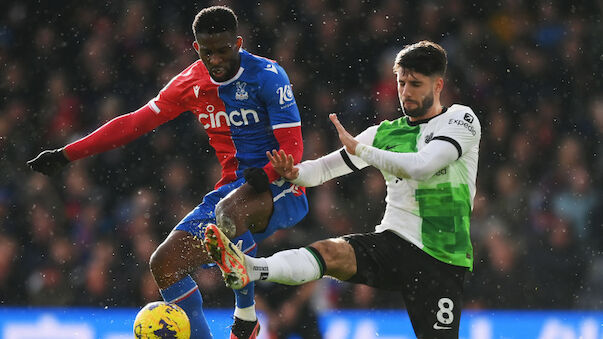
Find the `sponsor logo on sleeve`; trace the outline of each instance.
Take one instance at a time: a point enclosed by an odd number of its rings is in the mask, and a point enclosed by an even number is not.
[[[200,87],[199,85],[195,85],[194,87],[193,85],[193,90],[196,98],[198,98]]]
[[[286,86],[282,86],[277,89],[277,93],[279,96],[279,103],[280,105],[284,105],[287,103],[291,103],[294,99],[292,90],[291,85],[284,85]]]
[[[470,123],[472,123],[474,119],[472,115],[468,113],[465,113],[464,118],[464,120]]]
[[[471,121],[473,121],[473,117],[470,115],[466,114],[463,120],[457,119],[449,119],[448,125],[455,125],[462,126],[465,128],[474,136],[476,135],[476,131],[472,124],[471,123],[467,121],[467,117],[471,118]]]

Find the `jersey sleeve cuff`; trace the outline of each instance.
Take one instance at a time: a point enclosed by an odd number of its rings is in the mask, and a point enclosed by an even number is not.
[[[345,163],[353,172],[357,172],[361,170],[356,166],[353,163],[350,158],[348,154],[345,150],[345,148],[342,148],[340,152],[341,156],[343,159]],[[355,148],[358,149],[358,148],[359,147]]]

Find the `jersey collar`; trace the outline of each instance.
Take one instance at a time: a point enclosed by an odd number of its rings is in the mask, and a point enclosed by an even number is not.
[[[416,126],[420,124],[426,123],[435,118],[441,115],[447,111],[448,107],[444,106],[442,106],[442,111],[438,114],[432,117],[425,119],[414,121],[410,121],[408,117],[405,117],[407,121],[408,125],[412,126]]]
[[[244,72],[244,68],[242,67],[240,67],[236,75],[232,78],[223,82],[221,82],[215,81],[210,75],[210,79],[212,83],[220,86],[224,86],[229,84],[233,82],[239,78],[242,74]]]
[[[210,75],[210,79],[212,83],[220,86],[224,86],[229,84],[235,81],[241,76],[245,69],[246,68],[242,67],[243,63],[244,55],[246,51],[242,48],[239,48],[239,53],[241,57],[241,65],[238,71],[234,77],[228,80],[221,82],[215,81]]]

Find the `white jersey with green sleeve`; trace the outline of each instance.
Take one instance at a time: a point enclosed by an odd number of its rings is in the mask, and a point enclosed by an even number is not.
[[[454,104],[437,116],[421,121],[410,122],[406,116],[393,121],[384,121],[377,126],[370,127],[355,138],[361,143],[356,148],[354,156],[342,150],[315,160],[299,163],[300,175],[294,182],[301,185],[314,186],[332,178],[371,165],[380,169],[386,181],[387,189],[385,214],[380,224],[375,227],[377,232],[390,230],[417,246],[427,253],[441,261],[454,265],[472,268],[473,256],[469,230],[471,212],[475,195],[479,145],[481,134],[481,126],[473,111],[467,106]]]

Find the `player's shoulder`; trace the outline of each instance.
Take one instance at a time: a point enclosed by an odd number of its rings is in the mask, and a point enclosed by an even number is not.
[[[164,88],[170,88],[175,90],[179,88],[187,88],[195,84],[199,85],[205,83],[211,83],[208,70],[200,59],[191,64],[182,71],[172,78]]]
[[[167,95],[173,97],[182,97],[195,92],[190,89],[203,88],[206,86],[212,86],[208,71],[201,60],[197,60],[176,75],[166,84],[162,90]]]
[[[473,110],[468,106],[460,104],[452,104],[444,114],[449,117],[460,118],[470,123],[475,123],[479,124],[479,120],[477,116]]]
[[[175,78],[179,83],[188,84],[195,82],[196,83],[205,81],[210,83],[209,73],[206,68],[202,61],[199,59],[191,64],[176,76]]]
[[[472,135],[481,135],[481,125],[479,119],[473,110],[469,106],[458,104],[452,104],[442,115],[442,119],[439,119],[440,124],[440,128],[447,126],[452,126],[461,128],[461,130],[465,129],[470,131]]]
[[[363,131],[360,133],[376,133],[379,128],[382,125],[380,124],[376,125],[373,125],[368,127]]]
[[[262,56],[256,55],[242,49],[241,55],[244,60],[245,68],[249,71],[254,73],[260,79],[276,79],[284,77],[287,77],[285,71],[276,61]]]
[[[468,106],[460,104],[452,104],[443,115],[444,116],[451,120],[465,121],[464,122],[478,127],[480,126],[480,122],[478,117],[472,109]]]

